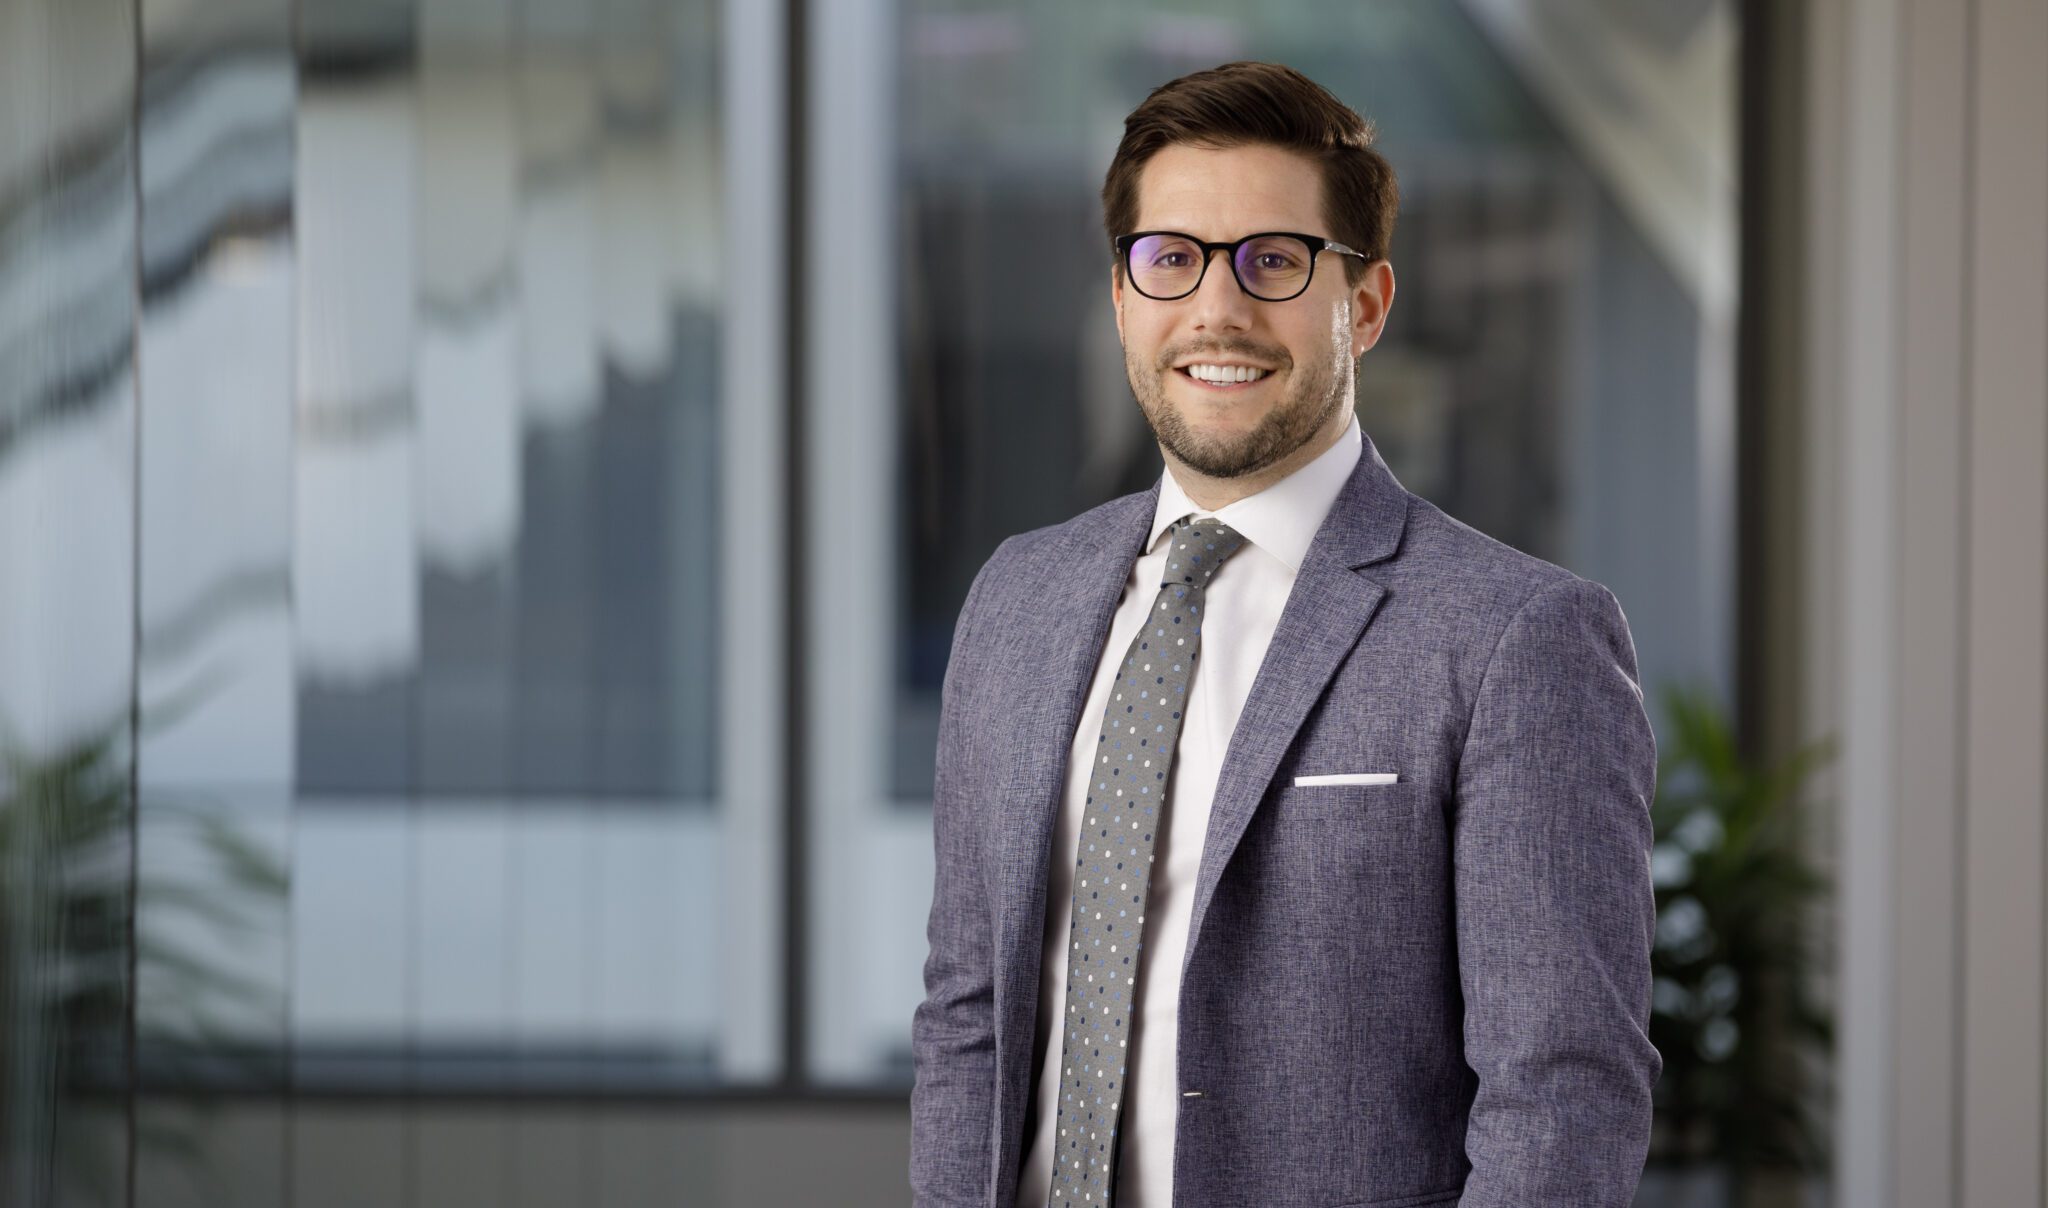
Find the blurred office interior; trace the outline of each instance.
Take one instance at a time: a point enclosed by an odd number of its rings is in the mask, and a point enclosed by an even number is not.
[[[1639,1204],[2044,1205],[2048,907],[2048,358],[2048,14],[2030,0],[1311,0],[1291,5],[825,0],[0,0],[0,1203],[80,1205],[884,1205],[907,1201],[909,1046],[932,889],[931,780],[941,677],[965,587],[999,540],[1151,485],[1162,465],[1123,377],[1096,194],[1126,113],[1162,81],[1234,58],[1286,61],[1376,121],[1402,186],[1392,318],[1360,372],[1358,418],[1404,484],[1472,526],[1610,586],[1628,614],[1661,750],[1706,755],[1672,767],[1674,790],[1754,783],[1820,743],[1832,752],[1777,800],[1778,838],[1824,888],[1790,906],[1760,882],[1696,888],[1683,871],[1732,856],[1704,806],[1660,848],[1660,960],[1708,949],[1699,981],[1659,980],[1669,1097]],[[1725,918],[1794,938],[1738,983]]]

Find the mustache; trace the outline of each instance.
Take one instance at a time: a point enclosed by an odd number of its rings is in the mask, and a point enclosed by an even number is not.
[[[1223,339],[1169,346],[1162,351],[1156,360],[1156,368],[1161,371],[1170,370],[1177,361],[1204,355],[1228,356],[1235,355],[1252,359],[1284,369],[1291,365],[1291,360],[1283,350],[1262,345],[1247,339]]]

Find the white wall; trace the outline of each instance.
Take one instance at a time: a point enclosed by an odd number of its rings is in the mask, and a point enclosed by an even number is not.
[[[1807,85],[1804,207],[1797,215],[1808,288],[1798,319],[1807,336],[1799,401],[1806,435],[1798,480],[1804,611],[1784,620],[1799,631],[1804,736],[1834,733],[1843,745],[1820,795],[1833,801],[1837,957],[1836,1203],[1857,1208],[2039,1205],[2044,1202],[2044,953],[2048,908],[2043,892],[2048,718],[2048,146],[2048,7],[2035,0],[1813,0],[1797,64]]]

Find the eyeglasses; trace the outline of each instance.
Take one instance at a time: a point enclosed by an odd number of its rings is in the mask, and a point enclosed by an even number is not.
[[[1202,283],[1213,251],[1227,250],[1234,278],[1249,296],[1264,301],[1286,301],[1303,293],[1312,279],[1317,253],[1327,250],[1369,261],[1373,258],[1335,241],[1316,236],[1289,232],[1263,232],[1227,242],[1208,242],[1180,232],[1146,231],[1117,236],[1113,242],[1125,268],[1126,278],[1142,295],[1157,300],[1175,300],[1192,294]]]

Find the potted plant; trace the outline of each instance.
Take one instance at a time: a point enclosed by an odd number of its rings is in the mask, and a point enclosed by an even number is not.
[[[1759,1179],[1817,1175],[1829,1165],[1824,1125],[1814,1118],[1804,1083],[1810,1057],[1832,1051],[1832,1019],[1808,999],[1808,980],[1815,957],[1806,929],[1809,906],[1828,883],[1806,860],[1799,839],[1802,782],[1833,747],[1827,739],[1808,745],[1774,766],[1758,766],[1740,752],[1723,711],[1710,692],[1669,687],[1663,691],[1658,787],[1653,808],[1652,871],[1658,917],[1652,955],[1653,993],[1650,1038],[1663,1057],[1642,1201],[1677,1208],[1744,1202]]]

